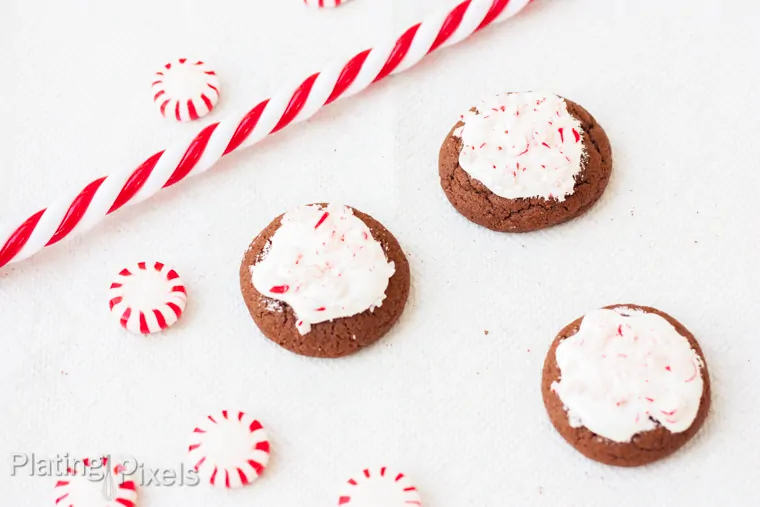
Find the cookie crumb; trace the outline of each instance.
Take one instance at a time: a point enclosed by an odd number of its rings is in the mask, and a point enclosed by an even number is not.
[[[487,335],[489,334],[489,331],[488,330],[484,330],[484,335],[488,336]]]

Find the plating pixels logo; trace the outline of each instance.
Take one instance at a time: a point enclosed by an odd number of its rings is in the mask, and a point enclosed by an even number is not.
[[[94,484],[101,483],[100,489],[104,498],[111,501],[118,497],[119,489],[128,482],[144,487],[170,487],[197,486],[200,482],[197,470],[182,465],[177,469],[151,468],[131,457],[112,459],[111,455],[93,459],[73,459],[67,454],[51,459],[39,459],[33,454],[13,454],[12,459],[12,476],[25,472],[32,477],[57,477],[64,481],[73,476],[81,477]]]

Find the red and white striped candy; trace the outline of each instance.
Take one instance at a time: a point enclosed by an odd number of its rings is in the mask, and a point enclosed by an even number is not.
[[[365,469],[358,475],[348,481],[338,500],[338,506],[359,507],[398,507],[421,506],[422,502],[418,491],[404,474],[392,471],[385,466],[378,469]]]
[[[167,268],[162,262],[139,262],[135,265],[121,270],[109,289],[109,306],[112,313],[128,331],[139,334],[149,334],[161,331],[176,323],[181,316],[186,306],[187,294],[184,284],[175,270]]]
[[[140,202],[189,177],[207,171],[223,157],[235,151],[254,144],[290,125],[310,118],[319,110],[341,98],[346,98],[391,75],[402,72],[418,63],[427,55],[459,42],[490,25],[513,17],[533,0],[462,0],[458,5],[413,25],[399,37],[358,53],[348,60],[337,60],[318,73],[312,74],[297,86],[287,87],[249,109],[242,110],[222,121],[208,124],[190,141],[181,139],[167,148],[153,154],[136,168],[127,168],[93,180],[73,197],[66,195],[19,223],[0,225],[0,267],[23,260],[77,232],[89,229],[105,217],[131,203]]]
[[[306,5],[311,7],[320,8],[331,8],[340,6],[344,4],[350,0],[303,0]]]
[[[189,463],[198,473],[200,479],[216,487],[225,488],[236,488],[252,484],[262,473],[269,462],[270,446],[266,432],[261,423],[245,413],[225,410],[218,414],[208,416],[194,431],[189,450]]]
[[[90,467],[97,468],[96,473],[85,474],[83,470],[69,470],[66,476],[58,480],[55,486],[55,507],[137,507],[137,489],[133,480],[124,480],[120,474],[115,474],[109,469],[106,476],[106,470],[102,469],[108,465],[107,457],[97,463],[93,463],[87,459],[82,460],[83,467]]]
[[[208,114],[218,102],[220,85],[216,73],[203,62],[181,58],[175,61],[167,63],[164,68],[156,73],[152,88],[154,95],[154,101],[164,117],[182,121],[195,120]]]

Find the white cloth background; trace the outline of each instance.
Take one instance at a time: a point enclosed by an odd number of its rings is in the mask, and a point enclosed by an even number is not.
[[[10,476],[11,452],[37,453],[37,458],[115,452],[133,455],[150,467],[178,468],[196,420],[222,407],[254,413],[269,427],[274,455],[265,476],[253,488],[227,493],[202,488],[143,488],[141,507],[334,506],[339,485],[363,466],[394,465],[414,477],[428,507],[572,506],[750,506],[760,497],[756,485],[760,463],[760,392],[755,388],[760,360],[757,319],[759,273],[757,269],[760,105],[757,92],[760,3],[747,1],[538,0],[520,16],[428,59],[423,64],[219,164],[214,170],[114,216],[93,231],[0,272],[0,504],[17,507],[51,505],[53,478]],[[308,9],[298,0],[134,0],[128,3],[76,0],[3,0],[0,10],[0,222],[5,224],[110,171],[137,164],[178,136],[252,105],[285,82],[300,79],[338,55],[350,55],[400,31],[441,6],[453,6],[458,0],[357,0],[331,12]],[[684,322],[703,344],[714,384],[713,411],[698,438],[671,459],[638,470],[614,469],[587,461],[561,440],[547,420],[538,387],[545,352],[558,329],[590,309],[624,301],[657,306]],[[411,261],[413,293],[402,320],[384,341],[354,357],[330,361],[299,358],[271,344],[257,332],[238,293],[238,264],[251,238],[276,215],[293,206],[316,201],[343,201],[377,217],[396,235]],[[605,128],[614,146],[615,172],[602,201],[584,218],[537,234],[495,234],[467,222],[450,207],[438,185],[436,153],[457,116],[482,98],[501,90],[552,90],[585,105]],[[154,258],[175,266],[188,286],[190,299],[184,319],[168,333],[146,338],[125,334],[108,316],[106,295],[111,276],[128,263]],[[155,111],[150,90],[153,72],[164,62],[183,55],[212,62],[222,79],[222,98],[213,115],[187,126],[164,120]]]

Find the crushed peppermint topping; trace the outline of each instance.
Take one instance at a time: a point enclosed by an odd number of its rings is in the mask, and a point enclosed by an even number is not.
[[[556,360],[562,376],[550,386],[566,407],[571,427],[584,427],[602,437],[618,442],[630,442],[634,435],[663,426],[673,433],[685,432],[693,423],[700,407],[703,390],[702,361],[687,339],[683,336],[662,316],[622,307],[592,311],[584,317],[577,333],[561,342],[556,349]]]
[[[390,278],[395,272],[394,263],[388,261],[381,243],[374,239],[370,230],[364,222],[354,215],[353,210],[345,206],[330,204],[325,207],[320,205],[302,206],[283,215],[280,226],[270,239],[267,254],[260,257],[250,269],[254,288],[266,297],[288,304],[297,315],[296,327],[301,334],[307,334],[313,324],[355,315],[382,305]]]
[[[500,94],[463,115],[462,124],[453,134],[462,139],[463,145],[459,158],[460,166],[474,178],[480,181],[495,194],[509,199],[539,197],[561,201],[574,192],[575,178],[582,170],[585,153],[580,122],[568,112],[566,101],[559,96],[533,92]]]

